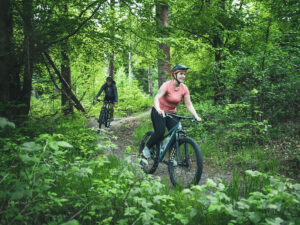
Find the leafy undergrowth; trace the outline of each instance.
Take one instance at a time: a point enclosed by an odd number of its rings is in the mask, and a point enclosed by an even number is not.
[[[134,165],[113,156],[108,158],[100,153],[104,150],[105,146],[98,148],[96,135],[82,126],[80,118],[75,116],[63,122],[59,118],[52,123],[52,132],[44,134],[43,121],[35,124],[31,121],[32,132],[30,137],[20,138],[24,132],[17,128],[13,128],[14,124],[2,118],[0,122],[1,140],[0,207],[0,224],[7,224],[200,224],[299,224],[300,204],[300,185],[256,171],[247,170],[243,176],[234,176],[232,183],[226,184],[220,181],[218,185],[210,180],[204,186],[195,186],[188,189],[171,189],[158,179],[145,174]],[[30,133],[30,125],[25,130]]]

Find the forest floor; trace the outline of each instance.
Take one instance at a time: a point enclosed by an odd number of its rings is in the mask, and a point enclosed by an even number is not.
[[[114,118],[109,128],[101,128],[100,132],[106,132],[110,140],[113,145],[112,145],[105,150],[107,155],[113,154],[119,158],[123,158],[130,162],[137,164],[138,158],[138,153],[139,144],[134,142],[133,134],[135,130],[142,122],[140,118],[148,115],[150,121],[150,110],[134,116],[119,118]],[[204,158],[203,173],[199,184],[206,184],[207,179],[211,179],[218,183],[219,179],[221,179],[224,181],[231,181],[232,177],[232,171],[221,171],[217,168],[214,168],[209,159]],[[157,169],[153,175],[161,178],[163,180],[167,180],[170,184],[169,179],[168,167],[165,163],[160,163]],[[98,125],[97,119],[93,118],[88,121],[87,127],[97,129]],[[104,143],[103,139],[100,144]]]

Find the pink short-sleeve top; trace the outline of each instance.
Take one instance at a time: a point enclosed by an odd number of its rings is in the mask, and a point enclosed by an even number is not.
[[[184,96],[189,95],[189,91],[187,87],[182,83],[180,83],[179,87],[175,88],[173,83],[176,81],[172,79],[164,83],[161,87],[164,92],[165,90],[165,95],[161,97],[159,101],[160,107],[160,109],[164,111],[165,112],[171,113],[175,113],[177,108],[177,106]]]

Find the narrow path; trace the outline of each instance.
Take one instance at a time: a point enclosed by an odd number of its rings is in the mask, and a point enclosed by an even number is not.
[[[110,128],[104,128],[99,132],[104,132],[108,134],[113,145],[107,148],[106,154],[113,154],[120,158],[126,158],[126,160],[133,163],[137,162],[138,158],[137,154],[127,153],[128,152],[138,152],[138,146],[134,147],[137,149],[127,149],[134,145],[133,136],[134,131],[141,122],[140,118],[148,115],[150,120],[150,114],[151,110],[148,110],[136,116],[131,116],[123,118],[115,118],[111,123]],[[232,172],[229,171],[225,172],[216,172],[216,169],[211,167],[210,162],[205,162],[204,158],[204,166],[201,180],[200,181],[200,185],[205,184],[208,178],[213,179],[216,183],[220,179],[228,181],[232,180]],[[160,163],[156,171],[153,175],[169,181],[169,177],[168,168],[166,164]],[[98,128],[98,123],[95,118],[88,120],[87,126],[90,128]]]

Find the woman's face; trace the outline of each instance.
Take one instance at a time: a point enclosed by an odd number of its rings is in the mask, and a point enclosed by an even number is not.
[[[183,83],[185,79],[186,75],[186,72],[183,72],[181,71],[176,74],[177,76],[178,81]]]

